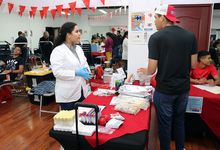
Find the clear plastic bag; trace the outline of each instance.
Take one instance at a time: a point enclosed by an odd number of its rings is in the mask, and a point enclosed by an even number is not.
[[[115,106],[115,110],[130,114],[136,115],[140,110],[140,106],[139,108],[136,104],[124,102],[122,102],[120,103]]]
[[[108,128],[112,128],[117,129],[119,128],[122,123],[123,125],[123,121],[115,119],[110,119],[106,124],[107,129]]]
[[[119,95],[117,98],[119,102],[118,103],[122,102],[126,103],[130,103],[134,104],[141,109],[142,109],[146,110],[149,106],[150,104],[148,99],[139,97],[136,97],[124,95]]]
[[[98,132],[100,133],[107,134],[111,134],[116,130],[114,129],[103,126],[100,126],[98,128]]]

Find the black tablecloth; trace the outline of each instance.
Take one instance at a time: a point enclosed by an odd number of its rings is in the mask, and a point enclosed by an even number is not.
[[[147,142],[148,132],[146,131],[140,131],[133,134],[127,134],[118,138],[112,139],[108,141],[102,145],[99,146],[99,150],[144,150]],[[77,150],[78,148],[78,143],[76,137],[76,135],[71,133],[72,132],[66,132],[56,131],[52,129],[51,129],[49,133],[50,136],[54,138],[62,145],[65,150]],[[84,138],[83,136],[79,136],[80,140],[80,144],[81,150],[93,150],[93,149],[90,145]],[[106,136],[108,136],[107,133]]]

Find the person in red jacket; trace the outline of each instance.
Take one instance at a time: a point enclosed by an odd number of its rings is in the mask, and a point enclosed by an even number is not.
[[[192,69],[190,73],[190,79],[191,83],[196,84],[203,84],[216,85],[220,85],[220,78],[218,74],[218,72],[213,64],[211,64],[212,61],[210,53],[207,51],[199,51],[198,54],[198,62],[195,69]]]

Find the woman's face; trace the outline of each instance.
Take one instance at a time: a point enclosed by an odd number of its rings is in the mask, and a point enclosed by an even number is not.
[[[80,38],[81,34],[80,34],[78,26],[77,25],[73,28],[75,29],[70,33],[72,34],[67,33],[69,34],[69,38],[71,42],[71,43],[76,44],[80,43]]]

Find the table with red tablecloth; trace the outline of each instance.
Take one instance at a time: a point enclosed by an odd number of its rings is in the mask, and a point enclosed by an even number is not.
[[[94,56],[105,56],[105,52],[91,52],[91,55]]]
[[[105,52],[91,52],[91,55],[95,58],[100,60],[100,64],[102,64],[105,60],[106,56],[105,58]]]
[[[110,88],[110,84],[108,83],[104,83],[103,79],[95,79],[93,78],[89,80],[90,86],[92,91],[94,91],[98,88],[104,88],[105,89]]]
[[[140,140],[138,135],[136,134],[145,133],[149,130],[150,112],[150,108],[146,109],[148,110],[141,110],[138,114],[134,115],[132,115],[120,112],[120,113],[125,119],[124,124],[123,122],[122,126],[111,134],[105,134],[99,133],[99,145],[103,145],[111,143],[109,147],[109,150],[112,145],[112,149],[115,146],[119,148],[115,148],[117,149],[123,149],[122,144],[119,144],[125,142],[130,142],[126,144],[128,147],[124,148],[125,149],[129,149],[129,145],[130,143],[130,149],[134,150],[138,149],[138,143],[142,143],[143,147],[142,148],[144,149],[146,143],[147,135],[148,134],[144,134],[144,138],[143,135]],[[103,115],[108,114],[115,113],[114,106],[110,106],[109,104],[112,98],[112,96],[94,96],[92,93],[91,95],[87,97],[84,101],[86,103],[91,103],[99,105],[102,105],[107,106],[103,109],[102,113]],[[73,134],[67,133],[67,134],[64,132],[51,130],[49,135],[56,139],[62,144],[63,143],[67,144],[62,146],[67,146],[70,142],[70,140],[69,143],[65,142],[71,138],[64,137],[65,134],[70,137],[74,140],[72,137]],[[84,137],[91,147],[92,148],[96,147],[95,146],[95,134],[92,136],[88,136]],[[123,139],[124,136],[129,136],[129,139]],[[116,140],[114,139],[120,139],[116,142],[112,143],[110,142]],[[66,141],[65,141],[61,141],[64,140],[61,138],[66,138],[66,140]],[[106,146],[102,149],[108,149]]]
[[[220,137],[220,102],[220,94],[214,94],[204,90],[202,90],[191,85],[190,90],[190,96],[194,96],[203,97],[203,105],[202,110],[201,117],[207,125],[220,140]]]

